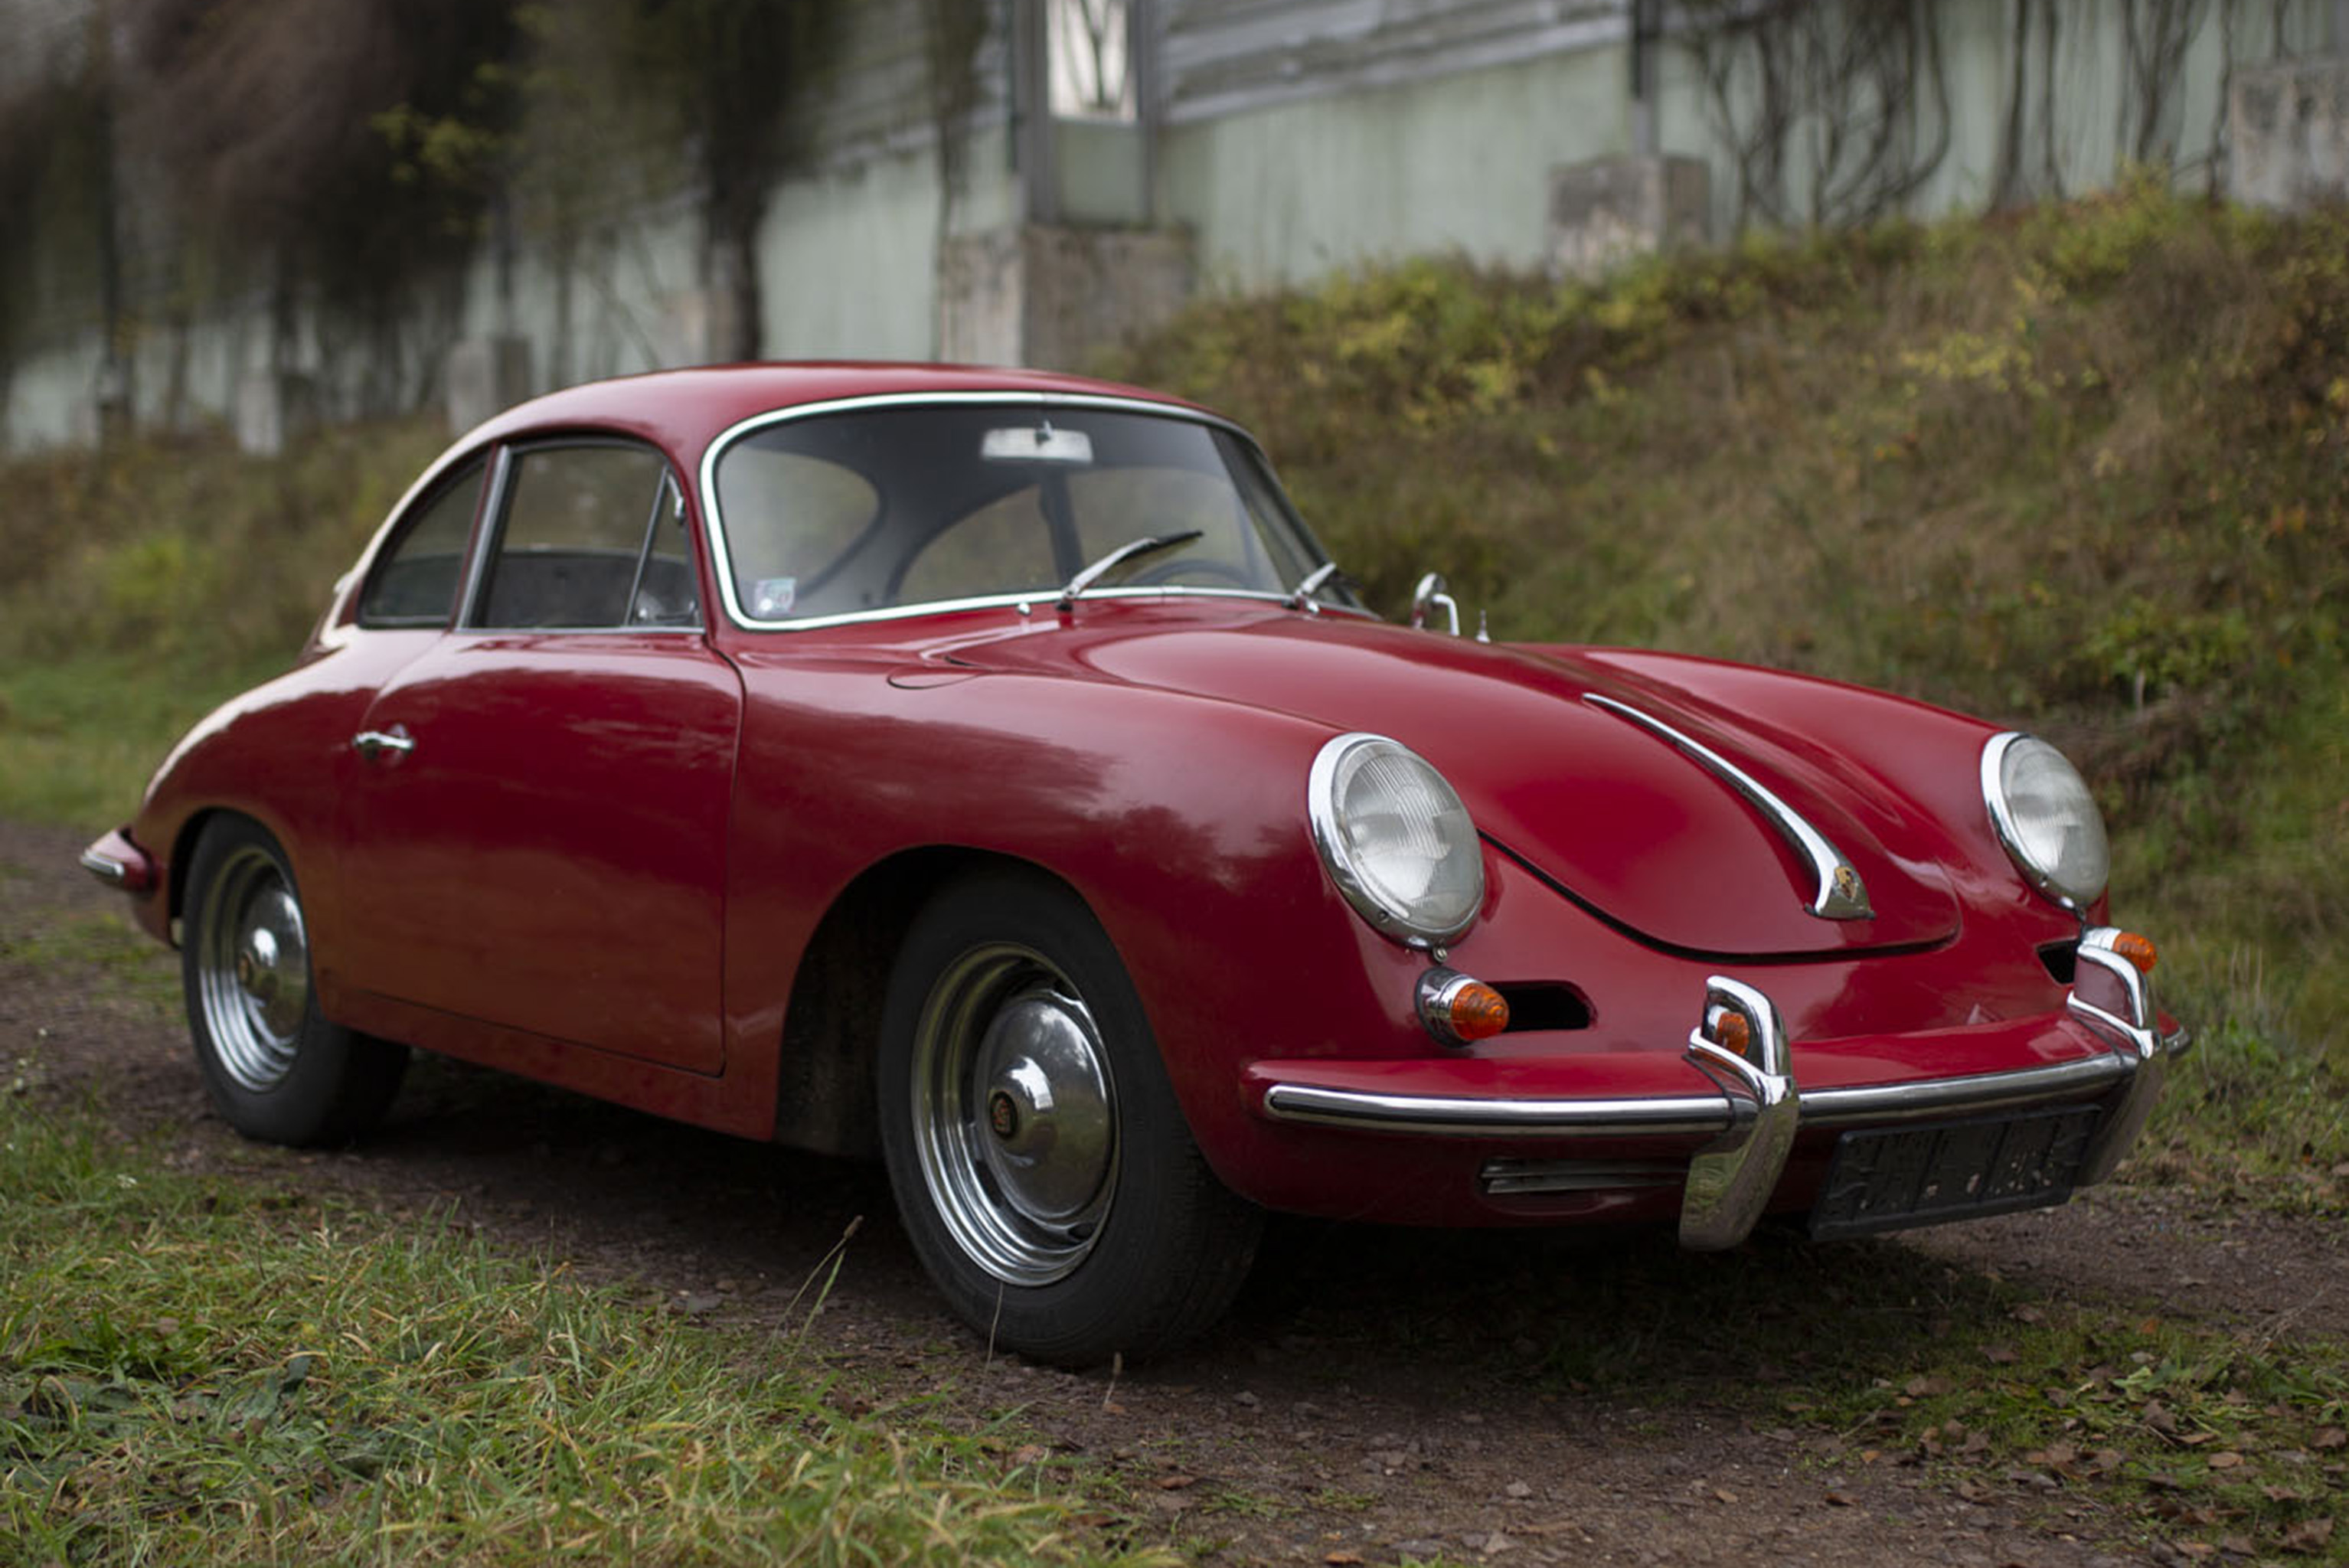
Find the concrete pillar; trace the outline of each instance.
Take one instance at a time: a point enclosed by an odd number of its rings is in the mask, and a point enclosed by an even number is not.
[[[2230,193],[2246,204],[2292,210],[2349,198],[2349,56],[2240,67],[2229,92]]]
[[[318,423],[319,401],[316,380],[300,373],[259,368],[244,371],[236,385],[233,424],[239,449],[254,456],[276,457]]]
[[[1193,275],[1192,245],[1188,234],[1166,230],[1079,229],[1032,224],[950,239],[939,259],[939,353],[949,361],[1081,370],[1093,353],[1164,323],[1189,300]]]
[[[451,435],[460,435],[532,396],[531,346],[526,338],[502,335],[460,340],[450,348],[444,368],[447,411]]]
[[[1549,270],[1554,277],[1595,278],[1633,256],[1679,245],[1705,242],[1709,233],[1709,172],[1702,160],[1678,157],[1631,157],[1557,167],[1551,171],[1547,248]]]

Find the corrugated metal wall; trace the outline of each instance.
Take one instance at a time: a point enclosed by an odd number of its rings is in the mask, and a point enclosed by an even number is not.
[[[1306,98],[1400,84],[1620,40],[1629,35],[1630,0],[1159,0],[1163,116],[1170,125],[1199,120]]]

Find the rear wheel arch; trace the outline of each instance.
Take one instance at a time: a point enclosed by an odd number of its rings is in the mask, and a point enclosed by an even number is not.
[[[176,921],[184,915],[187,886],[196,846],[210,823],[222,817],[234,815],[222,808],[207,808],[191,813],[181,826],[171,845],[168,861],[169,881],[167,892],[170,916]]]

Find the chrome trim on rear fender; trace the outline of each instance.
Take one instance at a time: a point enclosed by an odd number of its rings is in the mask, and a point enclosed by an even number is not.
[[[1806,906],[1808,913],[1818,918],[1843,921],[1871,919],[1875,916],[1864,885],[1853,865],[1829,840],[1785,801],[1733,762],[1668,724],[1615,699],[1587,691],[1583,701],[1650,730],[1715,776],[1754,808],[1775,830],[1807,861],[1816,879],[1816,889]]]
[[[79,865],[102,882],[112,887],[122,888],[127,885],[129,876],[129,867],[122,861],[93,850],[84,850],[78,858]]]

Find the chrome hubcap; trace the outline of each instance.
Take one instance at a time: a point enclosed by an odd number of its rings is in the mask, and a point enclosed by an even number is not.
[[[1113,1197],[1118,1166],[1114,1088],[1094,1021],[1072,985],[1041,954],[1012,944],[991,944],[968,952],[939,976],[928,997],[915,1039],[913,1119],[925,1181],[941,1219],[964,1252],[994,1276],[1009,1284],[1036,1286],[1067,1276],[1092,1250]]]
[[[196,958],[200,1008],[217,1057],[232,1079],[249,1091],[266,1091],[281,1082],[293,1065],[307,1008],[310,981],[305,929],[298,903],[276,861],[258,848],[247,847],[232,854],[202,893]]]

